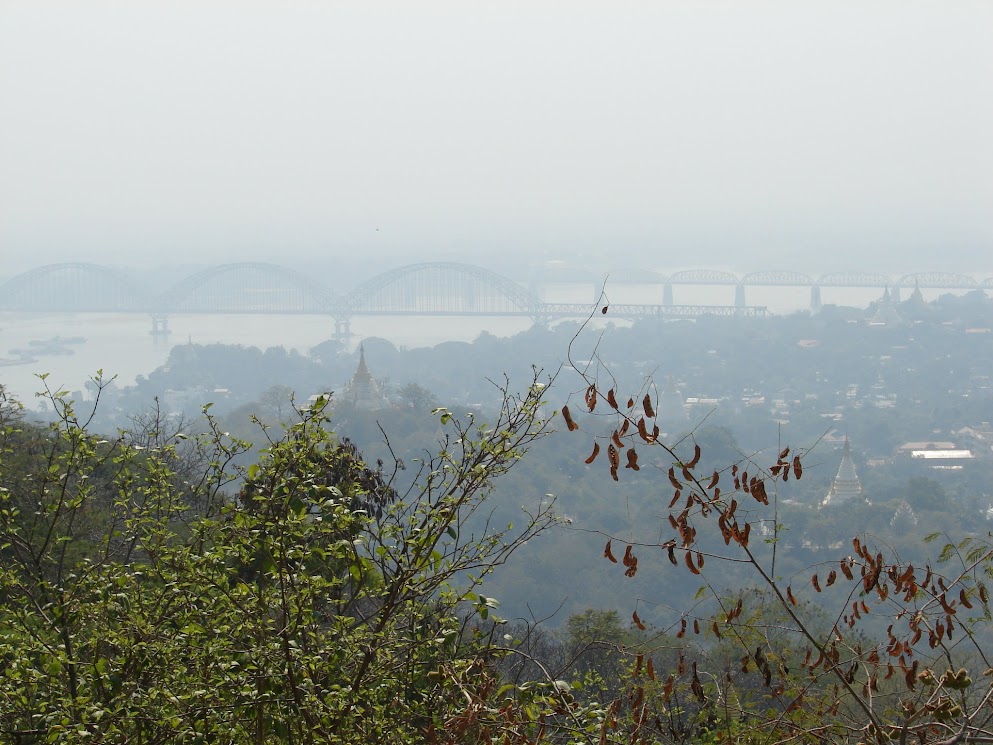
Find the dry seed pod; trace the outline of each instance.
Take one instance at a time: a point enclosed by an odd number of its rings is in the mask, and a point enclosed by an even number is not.
[[[617,560],[612,553],[611,546],[612,541],[608,540],[604,550],[604,556],[612,562],[617,564]]]
[[[595,442],[593,450],[589,457],[584,461],[587,464],[591,464],[596,458],[600,451],[600,446],[598,442]]]
[[[576,431],[579,427],[572,418],[568,405],[563,406],[561,413],[566,423],[569,431]]]

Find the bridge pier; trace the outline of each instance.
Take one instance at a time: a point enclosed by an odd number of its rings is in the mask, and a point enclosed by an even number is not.
[[[901,289],[898,284],[894,285],[891,294],[891,298],[894,303],[901,303]]]
[[[673,305],[673,292],[672,283],[666,282],[663,286],[663,305],[668,306]]]
[[[163,314],[152,314],[151,317],[152,324],[150,334],[155,337],[164,337],[170,335],[170,330],[168,326],[168,318],[166,314],[162,313]]]
[[[335,328],[333,338],[343,349],[346,346],[351,335],[350,326],[350,317],[346,317],[340,318],[335,318]]]
[[[739,308],[743,308],[746,306],[745,287],[743,284],[737,284],[735,288],[735,307]]]
[[[822,307],[821,292],[820,286],[815,284],[811,286],[810,297],[810,309],[812,313],[816,313],[820,311]]]

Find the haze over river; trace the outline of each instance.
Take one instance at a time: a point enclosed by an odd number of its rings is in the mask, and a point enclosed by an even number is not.
[[[306,354],[310,348],[333,337],[334,320],[327,316],[301,315],[197,315],[177,314],[169,317],[170,334],[166,337],[150,335],[151,319],[146,314],[20,313],[0,313],[0,360],[9,361],[14,356],[9,350],[31,349],[31,341],[81,337],[86,341],[65,345],[73,354],[34,353],[35,362],[0,365],[0,382],[13,394],[33,408],[33,395],[44,386],[35,374],[48,372],[48,386],[77,392],[99,368],[106,376],[117,375],[119,385],[132,385],[137,375],[146,375],[165,362],[173,345],[191,342],[198,344],[224,343],[264,348],[280,346]],[[351,324],[351,345],[354,349],[364,337],[384,337],[399,347],[431,346],[446,341],[471,341],[484,331],[500,336],[512,335],[531,327],[528,318],[398,316],[394,317],[355,317]],[[748,304],[766,305],[771,313],[787,313],[808,308],[809,290],[805,288],[749,288]],[[678,287],[675,303],[731,305],[733,287]],[[879,290],[829,288],[822,291],[823,302],[863,307],[880,296]],[[614,301],[656,303],[660,300],[641,290],[617,287],[609,291]],[[591,301],[588,287],[577,298],[577,288],[558,287],[544,295],[547,302]],[[940,292],[924,292],[927,301],[936,298]]]

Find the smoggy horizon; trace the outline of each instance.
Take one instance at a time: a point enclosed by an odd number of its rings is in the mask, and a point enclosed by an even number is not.
[[[192,5],[163,2],[8,0],[0,10],[0,258],[7,277],[39,264],[81,260],[137,268],[266,260],[301,267],[399,264],[444,260],[493,265],[563,261],[594,267],[724,267],[736,270],[985,272],[993,268],[993,96],[993,4],[881,1],[852,7],[820,0],[794,5],[762,0],[750,3],[632,2],[620,7],[599,2],[466,4],[450,2],[276,3],[209,0]]]

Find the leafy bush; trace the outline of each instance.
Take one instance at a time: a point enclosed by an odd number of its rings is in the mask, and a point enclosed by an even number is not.
[[[476,591],[483,578],[524,542],[555,522],[545,502],[518,527],[488,525],[474,535],[466,525],[492,485],[546,429],[539,415],[541,387],[536,381],[520,398],[506,394],[494,424],[473,426],[440,409],[438,413],[450,435],[401,490],[398,470],[386,475],[365,465],[356,450],[328,432],[324,398],[300,414],[245,472],[232,464],[247,444],[228,439],[208,416],[208,432],[196,437],[170,432],[162,418],[143,419],[144,429],[109,441],[93,434],[61,391],[49,395],[59,417],[47,430],[28,424],[6,408],[0,431],[0,599],[0,733],[7,742],[414,742],[448,729],[466,710],[465,688],[481,691],[493,636],[474,631],[473,618],[490,616],[494,602]]]

